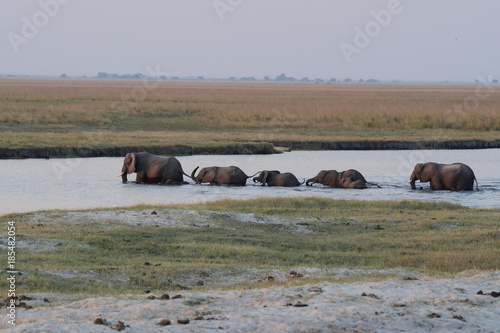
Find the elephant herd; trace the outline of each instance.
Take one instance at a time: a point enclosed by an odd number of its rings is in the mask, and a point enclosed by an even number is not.
[[[201,168],[196,176],[195,174],[199,167],[195,168],[189,176],[184,172],[180,163],[175,157],[154,155],[146,152],[128,153],[125,157],[123,164],[122,171],[118,176],[122,177],[123,182],[127,182],[127,174],[136,173],[136,183],[155,184],[170,184],[174,185],[189,184],[183,180],[183,175],[193,180],[196,184],[207,183],[211,185],[229,185],[242,186],[246,185],[247,179],[254,177],[253,181],[262,185],[292,187],[304,184],[311,186],[316,183],[322,184],[334,188],[343,188],[366,189],[367,185],[381,186],[368,182],[358,170],[351,169],[339,172],[335,170],[322,170],[314,177],[301,182],[291,173],[282,173],[277,170],[263,170],[251,176],[246,175],[238,166],[220,167],[215,166]],[[430,190],[452,190],[456,191],[467,190],[473,190],[474,181],[476,181],[476,189],[478,189],[477,181],[471,168],[462,163],[442,164],[430,162],[426,163],[420,163],[416,165],[410,177],[410,184],[412,189],[416,189],[415,181],[430,182]]]

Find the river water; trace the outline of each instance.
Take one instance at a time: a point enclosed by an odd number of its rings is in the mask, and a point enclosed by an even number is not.
[[[282,196],[286,197],[313,196],[339,199],[448,201],[471,207],[500,208],[500,149],[481,150],[426,150],[404,151],[301,151],[270,155],[202,155],[178,157],[186,173],[190,174],[195,167],[237,165],[250,175],[265,169],[292,172],[301,180],[313,177],[322,169],[335,169],[340,171],[352,168],[361,172],[368,181],[378,183],[382,188],[372,187],[364,190],[344,189],[331,189],[318,184],[311,187],[303,185],[296,188],[280,188],[255,185],[250,178],[245,187],[196,185],[188,178],[189,185],[179,186],[139,185],[132,182],[124,184],[115,175],[121,172],[123,158],[100,158],[0,160],[1,184],[0,203],[0,215],[9,213],[56,209],[78,209],[125,206],[146,204],[196,203],[226,198],[241,199]],[[429,183],[422,184],[423,190],[411,190],[408,181],[414,164],[427,161],[446,163],[463,162],[474,170],[481,191],[466,192],[428,191]],[[135,174],[131,174],[129,180],[135,180]]]

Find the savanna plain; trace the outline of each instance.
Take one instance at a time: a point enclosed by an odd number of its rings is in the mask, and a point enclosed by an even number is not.
[[[0,148],[73,147],[146,147],[187,145],[195,147],[206,146],[222,146],[230,144],[283,141],[392,140],[457,140],[470,139],[495,140],[499,139],[500,119],[498,108],[500,101],[500,90],[497,85],[444,85],[372,84],[307,84],[220,82],[158,82],[152,79],[127,81],[55,79],[51,80],[1,79],[0,84]]]
[[[112,328],[132,331],[158,331],[161,318],[173,321],[168,331],[288,331],[292,332],[455,331],[495,332],[499,309],[493,289],[498,287],[500,264],[500,209],[477,209],[446,203],[395,201],[357,201],[314,198],[265,198],[248,200],[228,200],[191,205],[145,206],[77,211],[45,211],[1,216],[1,222],[16,221],[16,268],[23,274],[16,277],[16,294],[28,296],[28,300],[17,300],[18,331],[63,331],[73,330],[104,332]],[[44,147],[128,147],[141,148],[182,145],[195,147],[283,141],[382,140],[498,140],[500,93],[494,88],[474,107],[464,108],[464,103],[477,93],[477,85],[313,84],[174,82],[138,81],[1,79],[0,84],[0,148],[30,149]],[[7,228],[2,228],[2,252],[6,253]],[[7,279],[0,280],[1,290],[10,288]],[[181,295],[173,300],[159,297]],[[4,319],[0,327],[10,328]],[[103,325],[93,324],[100,317]]]

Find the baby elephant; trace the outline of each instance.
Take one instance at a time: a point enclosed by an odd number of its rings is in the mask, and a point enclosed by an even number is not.
[[[365,182],[360,179],[357,179],[357,181],[354,177],[350,176],[351,177],[345,177],[341,178],[340,183],[343,189],[344,188],[362,189],[366,189],[367,187]]]
[[[197,176],[195,176],[196,170],[200,167],[196,167],[193,171],[190,178],[197,184],[204,183],[210,183],[210,185],[230,185],[245,186],[247,179],[253,176],[247,176],[240,168],[236,166],[222,167],[207,167],[200,169],[200,170]]]
[[[267,184],[269,186],[275,186],[292,187],[299,186],[305,182],[300,183],[296,177],[291,173],[280,173],[280,171],[275,170],[269,171],[271,170],[265,170],[260,172],[259,176],[253,178],[254,183],[260,182],[263,185]]]
[[[339,172],[335,170],[323,170],[319,172],[316,176],[306,181],[306,186],[311,186],[315,183],[320,183],[327,186],[331,188],[352,188],[363,189],[367,188],[366,184],[376,185],[374,186],[380,187],[379,185],[372,183],[367,182],[363,176],[358,170],[350,169],[345,171]]]

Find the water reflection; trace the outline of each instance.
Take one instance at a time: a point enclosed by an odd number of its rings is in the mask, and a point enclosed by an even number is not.
[[[276,155],[209,155],[178,157],[184,170],[188,175],[196,167],[238,165],[246,174],[253,174],[260,170],[271,169],[294,173],[300,181],[313,177],[322,169],[335,169],[339,171],[353,168],[359,170],[367,180],[379,184],[382,188],[371,187],[365,190],[331,189],[317,184],[311,187],[283,188],[263,187],[256,185],[249,179],[246,187],[236,187],[200,185],[193,184],[181,186],[164,186],[124,184],[115,175],[120,172],[123,158],[56,159],[46,160],[0,160],[0,169],[2,173],[0,201],[0,214],[48,209],[76,209],[124,206],[143,204],[195,203],[226,198],[243,199],[262,197],[298,196],[369,200],[402,200],[447,201],[473,207],[500,207],[500,175],[498,169],[500,158],[500,149],[484,150],[439,150],[417,151],[315,151],[293,152]],[[447,163],[462,162],[470,166],[475,172],[481,191],[467,192],[429,191],[423,190],[411,191],[408,182],[414,163],[425,161]],[[135,179],[135,175],[130,175],[129,180]],[[428,183],[421,186],[428,189]]]

